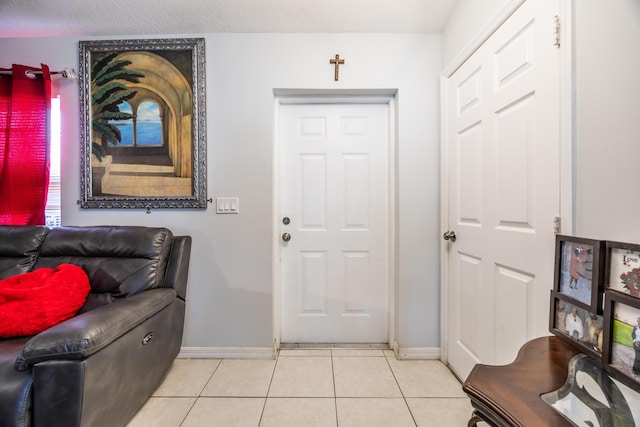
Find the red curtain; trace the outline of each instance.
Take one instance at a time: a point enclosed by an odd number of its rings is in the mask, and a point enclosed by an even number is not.
[[[45,224],[45,211],[49,178],[49,141],[50,129],[51,85],[49,68],[42,63],[42,68],[37,68],[14,64],[11,69],[12,74],[0,74],[0,224],[22,225],[33,224]],[[42,73],[34,74],[28,71],[38,71]]]

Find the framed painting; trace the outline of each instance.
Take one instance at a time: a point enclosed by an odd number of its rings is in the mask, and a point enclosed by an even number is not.
[[[559,292],[551,291],[551,304],[549,322],[549,328],[550,332],[573,345],[583,352],[600,361],[602,356],[604,339],[603,331],[604,329],[604,317],[589,311],[565,298]]]
[[[205,48],[203,38],[79,41],[79,64],[81,121],[81,208],[206,208]]]
[[[640,245],[629,243],[614,242],[608,241],[606,244],[606,262],[605,285],[607,289],[612,290],[626,294],[636,298],[640,298]]]
[[[583,238],[570,236],[558,235],[556,239],[555,268],[554,272],[555,290],[566,298],[572,300],[575,304],[587,309],[594,313],[603,314],[603,303],[602,298],[603,292],[604,256],[603,258],[604,241]]]
[[[603,356],[604,367],[615,376],[636,390],[640,392],[640,299],[617,292],[607,291],[605,293],[605,346]]]

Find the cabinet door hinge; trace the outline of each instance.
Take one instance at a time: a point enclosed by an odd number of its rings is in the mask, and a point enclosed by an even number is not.
[[[554,234],[558,234],[560,233],[561,225],[561,217],[557,216],[555,216],[553,222],[553,230]]]
[[[561,47],[560,46],[560,19],[558,15],[554,15],[554,29],[553,33],[554,37],[554,46],[557,48]]]

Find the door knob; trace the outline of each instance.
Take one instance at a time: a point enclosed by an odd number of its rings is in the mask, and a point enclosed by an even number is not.
[[[457,241],[456,240],[456,235],[454,231],[446,231],[443,235],[443,239],[449,241],[447,240],[451,240],[453,242]]]
[[[291,236],[290,233],[286,233],[286,232],[282,234],[282,240],[286,242],[290,241],[291,240]]]

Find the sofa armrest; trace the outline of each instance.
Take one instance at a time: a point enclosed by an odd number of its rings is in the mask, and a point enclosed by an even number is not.
[[[177,292],[179,298],[186,301],[186,292],[188,276],[190,256],[192,240],[190,236],[174,236],[172,247],[166,274],[165,275],[165,286],[173,287]]]
[[[18,371],[22,371],[37,363],[45,360],[62,359],[83,359],[102,349],[176,300],[176,290],[167,288],[162,288],[145,291],[118,301],[81,314],[48,329],[31,338],[25,345],[15,362],[15,367]]]

